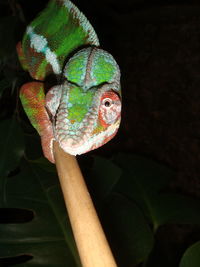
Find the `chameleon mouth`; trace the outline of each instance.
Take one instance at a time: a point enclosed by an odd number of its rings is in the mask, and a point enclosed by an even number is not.
[[[63,141],[59,142],[60,146],[65,152],[75,156],[78,155],[85,153],[89,150],[90,150],[89,147],[87,151],[86,152],[84,148],[83,150],[84,144],[83,142],[82,142],[74,144],[73,145],[74,140],[70,138],[65,141]]]
[[[92,135],[93,134],[88,135],[88,134],[81,137],[81,139],[75,141],[72,137],[64,138],[66,139],[60,140],[58,139],[60,146],[65,152],[75,156],[80,155],[95,149],[103,145],[112,139],[115,135],[116,134],[120,124],[120,120],[118,120],[115,124],[111,125],[104,131],[100,133]]]
[[[85,153],[83,149],[84,145],[87,142],[84,142],[84,138],[82,138],[79,140],[78,141],[73,139],[72,137],[68,137],[63,140],[58,140],[61,148],[66,152],[72,155],[79,155]]]

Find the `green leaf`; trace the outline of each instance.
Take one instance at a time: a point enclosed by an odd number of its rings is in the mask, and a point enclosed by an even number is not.
[[[9,174],[10,171],[14,170],[17,166],[24,152],[24,144],[23,133],[20,127],[18,122],[13,118],[13,119],[6,120],[1,122],[0,125],[0,130],[1,134],[0,143],[1,150],[0,151],[0,178],[5,176]]]
[[[115,162],[122,168],[123,172],[122,176],[115,188],[115,191],[120,193],[126,196],[139,205],[142,210],[147,218],[149,218],[149,222],[152,224],[155,231],[159,225],[156,208],[155,204],[159,195],[160,190],[166,185],[172,175],[172,171],[167,168],[166,167],[155,162],[141,157],[127,154],[120,154],[114,158],[114,162]]]
[[[104,199],[112,190],[112,189],[119,180],[122,172],[120,168],[110,160],[95,155],[94,159],[94,163],[92,169],[92,183],[94,188],[96,188],[95,193],[97,194],[100,199]]]
[[[179,267],[199,267],[200,265],[200,241],[198,241],[198,242],[189,247],[185,252],[180,262],[180,263]]]
[[[159,226],[160,225],[168,223],[195,224],[200,224],[200,212],[199,214],[200,206],[200,201],[196,199],[189,197],[176,194],[169,194],[163,193],[154,198],[152,201],[154,209],[154,213],[156,218],[156,222]]]
[[[163,187],[167,185],[171,178],[174,173],[172,170],[161,164],[154,161],[155,160],[148,159],[144,157],[139,156],[130,154],[126,154],[120,153],[114,157],[114,162],[116,162],[118,166],[120,166],[124,171],[128,172],[134,176],[138,181],[141,186],[144,187],[147,193],[159,192]]]
[[[34,257],[30,261],[26,262],[26,266],[80,266],[78,257],[70,226],[69,221],[66,215],[66,211],[57,177],[55,174],[46,171],[34,164],[30,164],[27,162],[23,162],[21,166],[21,172],[16,176],[8,178],[7,177],[6,186],[0,196],[0,207],[9,208],[15,208],[32,211],[34,216],[32,220],[22,223],[17,223],[14,221],[11,223],[0,224],[0,258],[10,257],[14,257],[18,255],[31,255]],[[3,212],[2,208],[0,211]]]
[[[143,214],[139,208],[132,202],[127,199],[123,196],[119,194],[112,193],[106,202],[105,208],[107,212],[106,217],[109,222],[110,227],[109,231],[112,233],[111,238],[111,243],[120,266],[134,266],[134,265],[144,261],[147,258],[153,247],[154,241],[153,235],[151,230]]]
[[[161,225],[168,223],[181,223],[200,224],[200,202],[189,197],[185,197],[177,194],[169,194],[162,192],[164,188],[171,179],[173,172],[169,169],[162,165],[144,158],[132,155],[120,154],[113,160],[123,169],[123,173],[121,178],[115,187],[116,192],[119,192],[138,204],[153,226],[154,231]]]

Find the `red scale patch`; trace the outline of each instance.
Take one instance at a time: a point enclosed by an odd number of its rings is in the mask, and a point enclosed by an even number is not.
[[[108,91],[103,94],[101,98],[101,102],[99,112],[99,121],[102,127],[106,128],[110,125],[114,123],[113,122],[118,120],[121,114],[121,102],[119,97],[118,94],[112,91]],[[120,104],[120,109],[119,107]]]

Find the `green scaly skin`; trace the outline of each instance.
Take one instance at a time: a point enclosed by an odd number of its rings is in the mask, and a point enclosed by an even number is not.
[[[70,0],[51,0],[47,6],[30,24],[27,28],[22,41],[18,43],[17,48],[19,59],[24,69],[27,70],[36,81],[23,85],[20,91],[20,96],[23,107],[32,124],[36,129],[40,135],[44,154],[51,162],[54,162],[52,147],[53,140],[58,141],[61,147],[68,153],[74,155],[81,154],[101,146],[110,140],[116,133],[120,124],[121,112],[121,106],[120,73],[118,65],[112,56],[107,52],[99,48],[99,42],[96,33],[86,18]],[[60,79],[61,77],[64,83],[56,85],[50,89],[46,95],[44,92],[44,82],[47,77],[53,74]],[[71,56],[65,65],[66,60],[70,54]]]

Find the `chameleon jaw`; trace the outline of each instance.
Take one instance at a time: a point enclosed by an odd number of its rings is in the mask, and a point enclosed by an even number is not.
[[[112,139],[116,134],[120,124],[120,120],[121,119],[117,120],[115,124],[110,125],[106,130],[94,135],[90,134],[89,136],[87,135],[82,136],[82,138],[78,141],[80,142],[74,142],[74,139],[70,137],[65,139],[66,140],[59,140],[59,138],[56,140],[58,141],[60,146],[65,152],[75,156],[83,154],[87,152],[95,149],[103,145]]]

